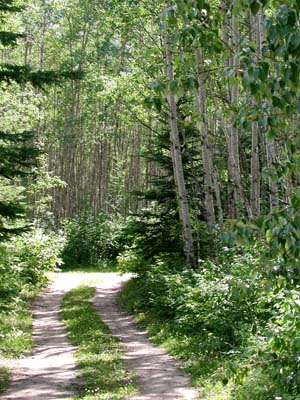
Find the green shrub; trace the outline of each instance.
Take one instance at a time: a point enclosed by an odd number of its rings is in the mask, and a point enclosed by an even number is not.
[[[271,243],[269,247],[275,249],[273,258],[266,251],[266,241],[257,241],[248,225],[240,224],[244,238],[248,235],[252,235],[251,243],[246,239],[243,245],[220,248],[219,240],[212,251],[207,251],[213,258],[200,260],[197,271],[185,270],[182,253],[176,251],[180,243],[171,247],[172,239],[175,245],[175,230],[169,229],[167,222],[163,228],[163,238],[159,233],[160,225],[166,222],[158,216],[144,213],[142,216],[133,218],[124,231],[127,238],[127,248],[118,258],[119,268],[123,271],[136,273],[136,277],[126,286],[122,299],[130,310],[139,312],[141,320],[149,323],[148,328],[159,343],[168,343],[168,347],[185,360],[190,370],[199,381],[205,380],[198,369],[209,362],[211,378],[208,387],[219,387],[227,384],[228,399],[241,400],[300,400],[300,298],[299,267],[293,252],[289,253],[290,247],[283,238],[290,226],[278,227],[274,224],[271,239],[278,233],[277,246]],[[237,237],[236,233],[232,232],[233,243]],[[295,262],[290,262],[290,254]]]
[[[128,247],[117,257],[117,265],[119,270],[124,273],[127,272],[136,273],[140,275],[142,275],[146,273],[149,268],[150,270],[151,264],[144,257],[141,253],[136,250],[136,249]]]
[[[239,373],[237,379],[238,386],[234,398],[239,400],[243,400],[251,397],[260,400],[270,399],[295,400],[300,400],[300,287],[298,286],[293,289],[279,288],[275,283],[273,288],[268,290],[261,299],[261,307],[265,308],[268,306],[270,317],[264,326],[260,326],[260,328],[254,336],[250,337],[249,344],[244,362],[241,364]]]
[[[23,289],[35,290],[34,288],[42,286],[46,281],[46,273],[53,270],[62,263],[59,256],[64,244],[64,239],[60,234],[46,233],[39,229],[36,229],[18,236],[13,237],[8,242],[2,243],[0,255],[0,309],[6,309],[12,301],[18,301],[19,296]]]
[[[46,233],[39,229],[16,237],[10,242],[9,246],[10,248],[14,247],[13,254],[15,251],[15,256],[18,261],[17,268],[19,268],[21,280],[28,284],[36,286],[43,285],[46,281],[46,273],[55,270],[56,267],[62,264],[62,261],[60,255],[64,245],[64,238],[62,235],[53,233]]]
[[[65,220],[64,227],[66,238],[66,243],[62,255],[63,260],[66,265],[94,265],[104,260],[114,261],[122,248],[122,242],[119,235],[122,223],[121,218],[102,212],[96,216],[88,213],[66,221]]]
[[[238,345],[244,340],[244,325],[251,326],[257,324],[258,312],[257,302],[261,288],[259,279],[253,279],[251,274],[247,278],[243,275],[250,274],[250,267],[253,274],[253,259],[248,255],[240,255],[235,257],[235,262],[230,271],[216,265],[207,259],[201,266],[201,271],[197,272],[185,270],[182,262],[171,255],[162,254],[154,258],[153,263],[148,265],[146,271],[143,259],[132,249],[120,257],[119,262],[124,269],[139,272],[139,268],[143,268],[144,274],[137,280],[137,284],[140,288],[141,300],[144,307],[152,310],[161,318],[172,319],[183,334],[194,334],[206,337],[211,344],[214,339],[215,347],[212,351],[226,350]]]

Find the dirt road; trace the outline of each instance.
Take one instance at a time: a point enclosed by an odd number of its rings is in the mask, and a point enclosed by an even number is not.
[[[69,399],[75,394],[77,381],[74,360],[72,355],[73,349],[67,337],[65,329],[59,320],[59,307],[62,297],[66,292],[79,285],[88,283],[97,287],[94,304],[102,319],[110,328],[113,334],[119,337],[124,346],[125,358],[128,368],[135,370],[141,394],[133,396],[130,400],[173,400],[177,399],[188,400],[197,399],[197,392],[190,387],[189,378],[179,371],[179,364],[163,350],[150,343],[145,332],[141,331],[135,324],[129,315],[119,310],[117,303],[117,297],[123,282],[129,279],[129,275],[121,276],[115,273],[72,274],[71,273],[58,274],[53,282],[49,287],[35,302],[33,309],[34,322],[33,327],[33,334],[34,346],[31,356],[19,361],[14,370],[11,386],[1,399],[28,400],[46,400]]]

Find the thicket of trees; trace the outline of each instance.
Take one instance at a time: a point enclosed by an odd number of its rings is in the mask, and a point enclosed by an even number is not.
[[[9,229],[13,233],[31,223],[47,229],[65,228],[67,242],[63,254],[66,262],[89,263],[118,258],[119,269],[138,273],[125,297],[135,310],[151,310],[162,322],[166,317],[180,337],[189,337],[194,356],[186,349],[190,363],[200,370],[200,351],[213,361],[208,369],[215,382],[223,382],[225,399],[298,399],[300,394],[299,333],[299,261],[300,215],[299,136],[300,6],[298,0],[213,0],[142,1],[128,0],[36,0],[32,1],[0,1],[1,32],[0,97],[1,120],[0,135],[0,231],[2,241]],[[14,270],[14,262],[8,263],[5,250],[3,277]]]
[[[150,204],[137,201],[131,193],[157,190],[156,181],[161,185],[170,185],[176,196],[183,233],[186,258],[193,267],[199,255],[198,224],[204,220],[208,232],[223,228],[224,221],[256,217],[296,203],[298,178],[297,171],[298,21],[297,3],[223,2],[185,1],[168,4],[140,2],[64,2],[29,2],[16,23],[20,32],[27,32],[22,45],[14,50],[3,48],[3,59],[7,63],[17,59],[40,70],[76,70],[85,74],[85,79],[68,81],[46,91],[36,90],[34,96],[39,115],[35,124],[37,140],[47,148],[46,169],[66,183],[65,187],[53,188],[51,202],[56,224],[64,217],[71,217],[89,208],[93,215],[100,210],[124,214],[137,210],[138,204]]]

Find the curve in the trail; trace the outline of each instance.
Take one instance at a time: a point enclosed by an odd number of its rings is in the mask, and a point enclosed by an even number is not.
[[[128,368],[135,370],[141,393],[132,397],[131,400],[176,400],[174,399],[188,400],[197,399],[198,397],[196,390],[192,389],[190,383],[189,378],[179,370],[179,363],[162,349],[150,343],[146,333],[141,331],[134,322],[131,316],[124,312],[120,312],[117,302],[118,294],[124,281],[128,280],[129,276],[120,276],[116,274],[111,274],[111,276],[107,275],[106,279],[97,288],[94,304],[102,319],[110,328],[113,334],[119,338],[123,344],[125,349],[125,358]]]

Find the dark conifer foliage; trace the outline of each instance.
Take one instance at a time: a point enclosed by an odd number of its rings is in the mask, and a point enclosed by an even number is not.
[[[4,239],[10,234],[15,234],[24,230],[28,224],[22,220],[25,216],[25,206],[23,197],[18,189],[20,179],[32,174],[40,151],[34,143],[34,132],[29,131],[11,132],[2,131],[0,125],[0,214],[0,240]],[[35,70],[29,65],[17,65],[10,63],[0,63],[0,82],[8,85],[15,83],[21,85],[29,83],[35,88],[44,89],[46,85],[58,84],[64,79],[76,79],[82,77],[82,72],[48,70],[48,71]],[[18,39],[26,37],[23,33],[4,31],[0,31],[0,44],[5,47],[16,47]],[[14,1],[9,0],[7,1],[0,1],[0,19],[3,23],[8,13],[16,13],[23,10],[14,4]]]
[[[0,1],[0,11],[11,12],[16,12],[21,11],[21,7],[19,7],[14,4],[14,0],[4,0]]]
[[[27,131],[16,133],[6,133],[0,131],[0,176],[10,179],[25,176],[31,173],[32,168],[36,163],[36,157],[38,156],[39,152],[38,148],[30,144],[33,138],[33,132]]]
[[[9,83],[15,82],[19,84],[30,83],[35,87],[43,89],[45,85],[55,84],[59,84],[64,79],[78,79],[82,77],[83,73],[79,71],[33,71],[31,67],[27,65],[22,65],[0,64],[0,82],[5,82]]]

